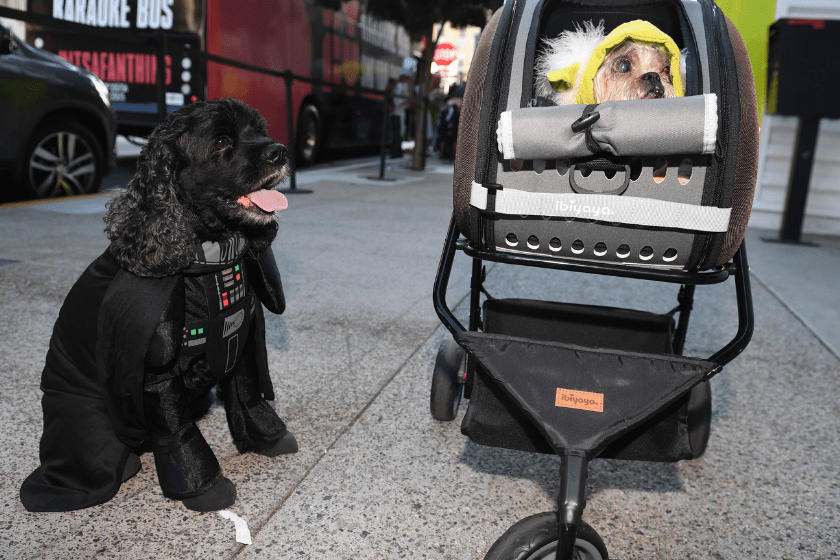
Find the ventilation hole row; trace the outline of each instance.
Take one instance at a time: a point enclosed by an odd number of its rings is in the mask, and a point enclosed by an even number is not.
[[[677,175],[678,181],[684,185],[690,181],[693,169],[691,158],[684,158],[678,166]],[[657,183],[663,182],[666,177],[668,169],[668,162],[663,156],[656,160],[653,170],[653,180]],[[642,160],[635,157],[629,164],[631,169],[631,181],[637,181],[641,174],[642,168]],[[556,170],[559,175],[565,176],[568,172],[572,163],[567,159],[557,159],[556,164]],[[541,174],[546,168],[546,160],[534,160],[533,169],[537,174]],[[509,161],[511,170],[517,172],[523,168],[524,160],[514,159]],[[615,170],[605,171],[606,179],[612,179],[616,174]],[[581,172],[583,177],[589,177],[592,171],[584,168]]]
[[[639,250],[639,258],[644,261],[652,260],[655,251],[649,246],[645,246]],[[603,242],[598,242],[593,249],[594,255],[600,257],[606,256],[608,252],[608,246]],[[626,244],[622,244],[616,250],[615,255],[619,258],[624,259],[629,257],[631,253],[630,247]],[[665,262],[671,262],[677,259],[678,254],[677,250],[673,248],[669,248],[663,254],[661,259]],[[570,249],[572,253],[578,255],[584,252],[585,246],[582,240],[577,239],[571,244]],[[553,252],[559,252],[563,246],[561,240],[556,237],[552,237],[548,243],[548,248]],[[540,239],[535,235],[530,235],[526,242],[527,247],[533,250],[539,249],[540,245]],[[514,247],[520,243],[515,233],[508,233],[505,239],[507,245]]]

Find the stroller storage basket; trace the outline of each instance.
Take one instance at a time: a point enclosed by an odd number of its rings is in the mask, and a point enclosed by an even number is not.
[[[482,315],[484,332],[548,341],[653,354],[671,354],[676,321],[670,316],[624,309],[515,299],[500,300],[494,299],[484,302]],[[675,461],[694,458],[702,453],[709,435],[710,409],[711,403],[708,383],[702,382],[690,392],[637,428],[613,441],[598,457],[605,458],[656,461]],[[555,453],[539,430],[486,372],[477,366],[468,410],[462,424],[462,433],[479,444],[531,452]],[[564,375],[558,372],[558,382]]]

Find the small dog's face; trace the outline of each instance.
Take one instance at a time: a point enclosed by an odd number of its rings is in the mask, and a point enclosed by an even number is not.
[[[610,100],[649,99],[676,96],[671,77],[669,60],[657,47],[629,41],[625,41],[610,51],[595,76],[594,85],[594,96],[598,103]]]
[[[274,219],[274,208],[259,193],[265,189],[269,190],[285,179],[289,172],[286,147],[268,137],[266,122],[256,110],[238,101],[226,100],[225,103],[209,104],[191,115],[192,124],[178,141],[186,159],[178,172],[178,181],[188,202],[210,233],[228,233],[222,230],[252,229],[270,225]],[[271,194],[282,199],[282,194],[262,192],[262,195]]]

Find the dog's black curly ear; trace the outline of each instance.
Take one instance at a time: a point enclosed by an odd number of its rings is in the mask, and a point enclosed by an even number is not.
[[[144,146],[138,159],[138,171],[123,192],[114,197],[109,204],[109,211],[105,218],[106,226],[105,231],[111,242],[110,250],[122,267],[136,275],[147,277],[161,277],[176,273],[189,265],[194,258],[196,237],[186,217],[178,179],[178,172],[186,162],[178,141],[189,128],[189,118],[176,112],[171,115],[150,134],[148,144]]]

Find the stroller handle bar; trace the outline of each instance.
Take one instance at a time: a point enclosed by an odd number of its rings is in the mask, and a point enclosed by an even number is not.
[[[744,241],[730,263],[709,271],[699,272],[688,272],[677,270],[653,269],[634,267],[605,263],[598,263],[482,250],[474,248],[464,239],[460,239],[460,232],[453,216],[449,225],[433,289],[433,301],[435,310],[442,322],[453,335],[466,330],[447,305],[446,294],[453,262],[457,250],[461,250],[467,255],[475,259],[512,264],[596,274],[616,276],[687,285],[710,285],[720,283],[728,279],[730,275],[735,277],[735,284],[739,322],[736,334],[730,342],[707,360],[722,366],[730,362],[746,348],[752,336],[754,321],[747,256]],[[717,374],[718,368],[709,375]]]

